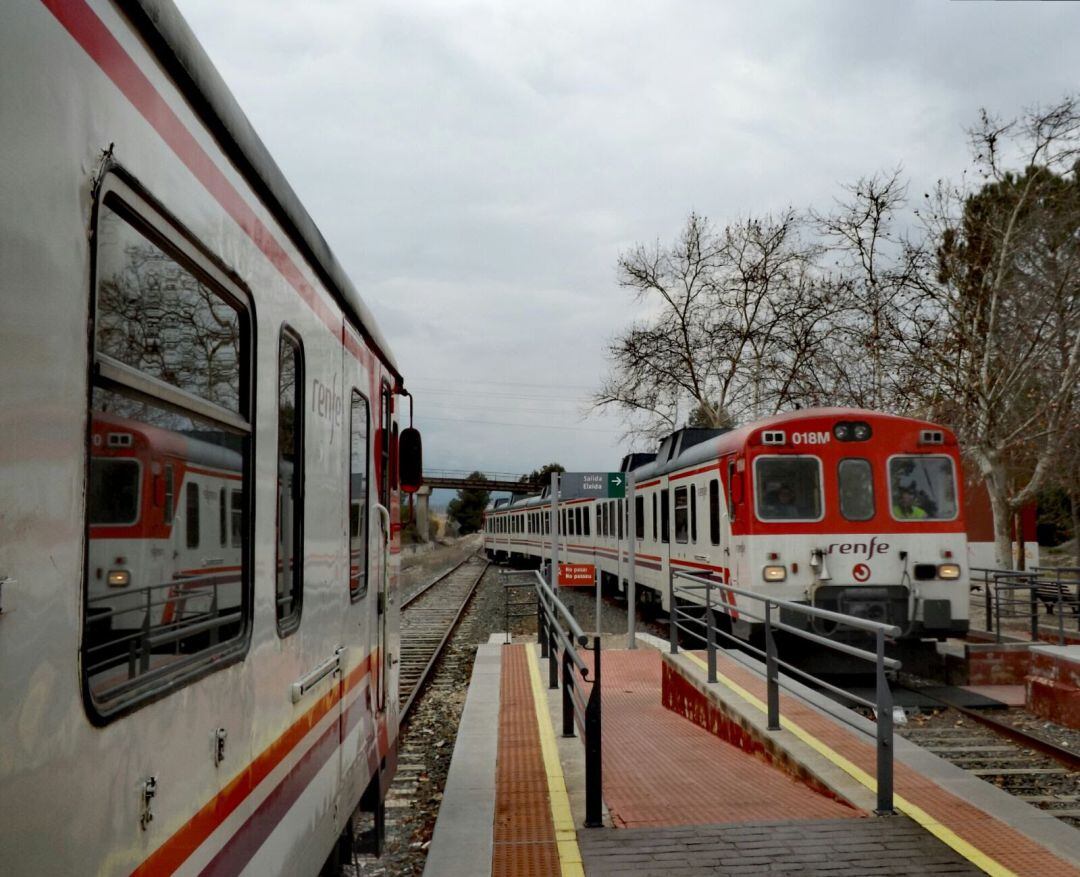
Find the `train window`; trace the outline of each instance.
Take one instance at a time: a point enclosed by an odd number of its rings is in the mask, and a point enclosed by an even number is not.
[[[870,520],[875,514],[873,481],[871,465],[868,460],[859,458],[848,458],[840,461],[838,465],[839,510],[846,519],[856,521]]]
[[[735,482],[738,475],[736,471],[736,464],[734,458],[728,460],[727,469],[727,501],[729,520],[734,522],[736,518],[735,486]]]
[[[714,478],[709,481],[709,507],[710,541],[712,545],[720,545],[720,497],[719,480]]]
[[[241,490],[232,489],[231,492],[231,505],[230,509],[231,523],[231,547],[238,547],[241,545],[243,530],[243,494]]]
[[[764,456],[756,459],[754,463],[756,507],[758,517],[762,520],[816,520],[821,518],[823,513],[821,492],[821,465],[818,457]]]
[[[110,174],[102,183],[95,217],[85,555],[81,659],[87,714],[99,725],[208,672],[227,666],[244,653],[250,609],[248,544],[218,549],[222,491],[250,477],[250,319],[244,293],[217,263],[175,223],[128,184]],[[218,536],[201,533],[203,511],[212,516],[214,499],[218,504]],[[208,545],[215,545],[214,558],[204,558]]]
[[[587,507],[583,510],[584,530],[584,535],[588,536],[591,535],[590,521],[591,515],[591,510]]]
[[[674,534],[676,543],[688,543],[689,524],[688,487],[679,487],[674,490]]]
[[[637,540],[643,540],[645,533],[645,518],[644,497],[638,495],[635,499],[635,531]]]
[[[219,544],[223,547],[227,545],[228,539],[228,520],[227,493],[224,487],[219,489]]]
[[[661,525],[661,539],[663,543],[669,543],[670,539],[670,490],[664,488],[660,493]]]
[[[200,524],[199,491],[198,482],[189,482],[186,489],[186,518],[185,522],[186,540],[186,548],[198,548],[200,541]]]
[[[625,505],[624,500],[618,500],[616,503],[618,524],[617,527],[617,537],[620,541],[624,538],[625,522],[625,518],[624,509]]]
[[[87,499],[87,515],[89,523],[96,525],[131,525],[137,522],[139,514],[139,498],[140,466],[136,459],[100,456],[91,467]]]
[[[368,543],[368,514],[370,471],[369,424],[370,416],[368,402],[358,391],[353,390],[351,395],[349,469],[349,541],[350,563],[349,587],[350,599],[355,601],[363,597],[367,592]]]
[[[390,443],[392,412],[392,395],[390,386],[387,381],[383,381],[381,395],[382,417],[382,426],[380,431],[379,452],[380,450],[378,478],[380,502],[386,509],[390,509]]]
[[[279,635],[288,635],[299,627],[303,593],[303,544],[304,448],[303,397],[304,379],[302,350],[299,339],[290,329],[283,328],[279,343],[277,492],[278,496],[276,582],[275,600]]]
[[[689,502],[690,514],[690,538],[693,543],[697,544],[697,494],[695,485],[690,485],[690,498]]]
[[[658,540],[658,522],[657,499],[657,494],[653,492],[652,499],[652,507],[651,511],[652,525],[652,541],[655,542]]]
[[[951,519],[957,516],[957,496],[952,458],[942,456],[920,455],[894,457],[889,460],[889,478],[892,516],[898,520],[925,519]]]

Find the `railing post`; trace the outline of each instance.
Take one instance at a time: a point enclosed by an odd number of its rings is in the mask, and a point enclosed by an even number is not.
[[[547,619],[547,630],[549,642],[549,689],[556,689],[558,685],[559,672],[558,665],[558,644],[556,638],[554,629],[557,622],[552,616]]]
[[[674,592],[674,573],[669,560],[668,579],[669,619],[669,626],[670,654],[678,654],[677,625],[677,616]]]
[[[1002,641],[1001,634],[1001,590],[1000,590],[997,576],[995,574],[994,579],[994,618],[996,641],[999,645]]]
[[[708,683],[715,683],[717,679],[717,662],[713,611],[711,598],[712,582],[706,579],[706,605],[705,616],[707,639],[707,651]]]
[[[988,571],[983,571],[984,596],[986,619],[986,631],[991,632],[994,628],[994,614],[990,588],[990,577]]]
[[[884,633],[879,630],[876,635],[876,682],[877,726],[877,815],[888,815],[893,813],[893,750],[892,741],[893,733],[892,698],[885,674]]]
[[[601,683],[601,652],[600,637],[595,637],[593,647],[594,662],[592,690],[587,704],[585,720],[586,728],[585,752],[586,788],[586,808],[585,827],[603,827],[602,806],[602,734],[601,711],[602,698]]]
[[[1059,646],[1065,646],[1064,627],[1064,595],[1059,571],[1056,575],[1057,599],[1058,627],[1059,636],[1058,641]]]
[[[149,634],[150,630],[151,602],[150,589],[148,588],[146,592],[147,597],[145,614],[142,628],[140,648],[140,673],[145,673],[149,671],[150,665],[150,653]]]
[[[1029,589],[1030,623],[1031,642],[1038,642],[1039,638],[1038,633],[1038,597],[1037,588],[1034,581],[1028,579]]]
[[[547,658],[549,645],[548,641],[545,606],[542,593],[538,590],[537,597],[537,636],[541,651],[541,658]]]
[[[573,674],[575,669],[568,650],[563,650],[562,663],[562,737],[575,737],[574,720],[574,703],[572,693],[574,682]]]
[[[768,730],[780,730],[778,669],[776,651],[772,628],[772,604],[771,600],[765,600],[765,634],[766,656],[768,725]]]

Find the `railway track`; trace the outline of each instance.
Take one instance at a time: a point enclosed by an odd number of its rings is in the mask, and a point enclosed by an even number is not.
[[[467,558],[429,583],[405,598],[401,610],[401,644],[399,686],[401,717],[405,718],[423,687],[442,650],[460,619],[488,565],[486,560],[474,555]]]
[[[970,710],[942,703],[943,709],[923,725],[913,724],[897,729],[898,734],[959,767],[1075,827],[1080,828],[1080,754],[1055,745],[1008,724]]]

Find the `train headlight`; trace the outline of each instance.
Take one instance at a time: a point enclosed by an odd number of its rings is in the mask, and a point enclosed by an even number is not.
[[[834,425],[833,429],[833,433],[837,440],[842,441],[848,441],[851,437],[851,427],[849,423],[845,422],[839,422]]]
[[[954,580],[960,578],[961,569],[958,564],[949,563],[939,565],[937,570],[939,579],[948,580]]]
[[[857,422],[852,425],[852,438],[856,441],[863,441],[868,440],[871,436],[871,428],[869,424],[864,422]]]
[[[127,587],[130,583],[130,572],[127,570],[109,570],[107,577],[107,583],[109,587]]]
[[[763,568],[763,577],[766,582],[780,582],[786,580],[787,572],[785,565],[768,565]]]

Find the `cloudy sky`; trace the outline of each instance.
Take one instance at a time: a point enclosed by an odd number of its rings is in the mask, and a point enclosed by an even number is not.
[[[984,105],[1006,116],[1080,88],[1080,4],[961,2],[631,2],[360,0],[177,0],[178,5],[379,320],[415,395],[427,467],[524,472],[555,459],[572,469],[614,469],[625,449],[617,417],[584,414],[588,397],[605,373],[604,343],[635,316],[635,304],[616,282],[616,256],[634,243],[673,239],[691,208],[719,222],[790,206],[827,208],[844,181],[902,164],[914,191],[966,168],[965,129]]]

